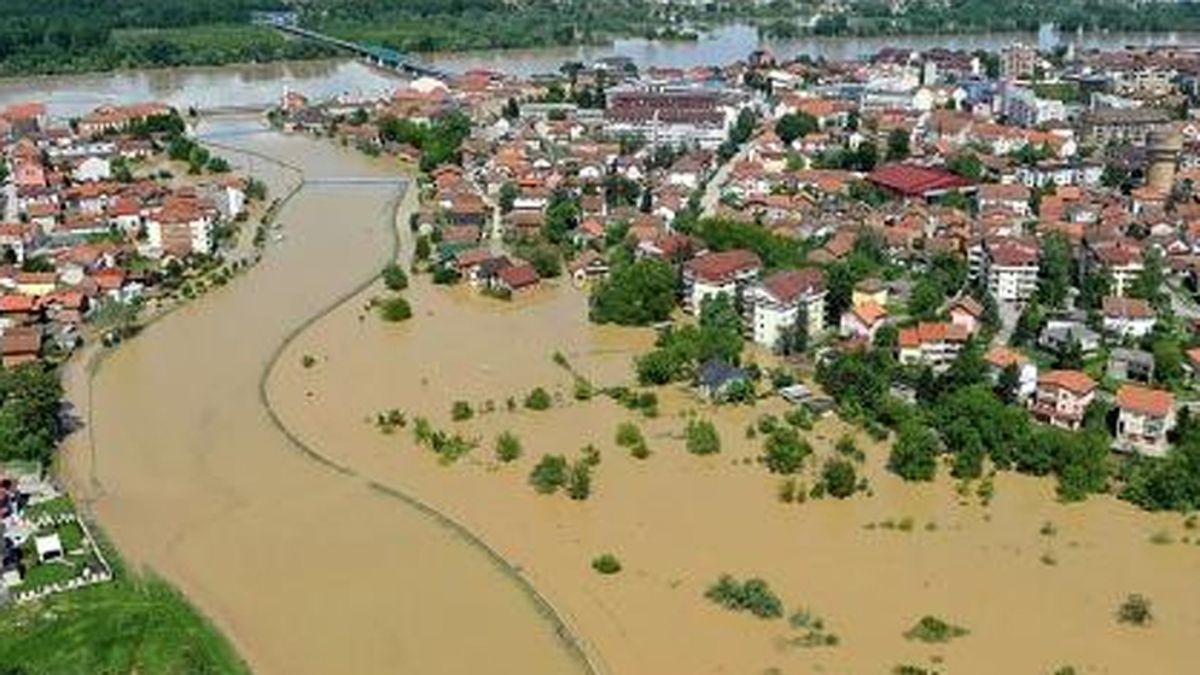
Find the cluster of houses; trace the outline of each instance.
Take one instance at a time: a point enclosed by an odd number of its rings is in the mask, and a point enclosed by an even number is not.
[[[5,176],[0,191],[0,360],[6,368],[70,349],[79,341],[79,328],[91,311],[105,300],[127,303],[154,290],[158,272],[173,260],[182,262],[214,252],[217,225],[240,218],[246,211],[246,180],[230,174],[175,179],[166,169],[162,134],[134,131],[144,123],[177,114],[163,104],[105,105],[75,120],[50,118],[43,103],[26,103],[0,108],[0,165]]]
[[[835,347],[875,342],[884,326],[897,327],[896,356],[901,364],[945,370],[984,327],[986,308],[962,289],[951,294],[934,320],[915,321],[906,310],[914,286],[936,255],[954,255],[966,264],[968,282],[1000,307],[1006,337],[1043,282],[1051,236],[1066,242],[1072,281],[1065,308],[1042,319],[1032,344],[1015,349],[996,339],[987,357],[997,371],[1012,366],[1020,373],[1019,396],[1036,416],[1052,424],[1076,427],[1090,396],[1107,386],[1118,409],[1117,447],[1161,455],[1179,403],[1154,375],[1154,357],[1136,346],[1155,332],[1161,306],[1135,290],[1144,273],[1161,266],[1171,284],[1161,291],[1186,295],[1200,276],[1200,203],[1193,191],[1200,174],[1200,120],[1188,107],[1200,93],[1200,50],[1173,48],[1048,53],[1016,43],[993,55],[947,50],[886,49],[866,59],[780,62],[763,49],[736,63],[715,67],[637,69],[627,58],[566,65],[558,73],[524,78],[476,69],[443,81],[421,77],[385,97],[311,103],[295,92],[285,96],[280,112],[286,126],[342,136],[343,140],[415,160],[423,150],[385,138],[388,117],[426,123],[453,110],[467,115],[473,127],[450,164],[430,171],[414,227],[434,244],[434,263],[476,287],[516,294],[538,287],[546,267],[520,257],[530,243],[550,243],[566,257],[565,271],[580,284],[607,276],[614,245],[669,263],[679,272],[681,310],[695,313],[704,299],[724,292],[737,303],[748,339],[775,350],[801,327],[809,343]],[[770,269],[755,251],[712,250],[688,227],[699,217],[717,217],[760,229],[807,252],[800,269]],[[895,276],[858,280],[849,303],[829,303],[827,269],[852,259],[864,233],[879,242]],[[1100,382],[1080,371],[1039,370],[1034,364],[1077,349],[1089,360],[1103,353]],[[1106,280],[1095,307],[1082,306],[1084,276]]]

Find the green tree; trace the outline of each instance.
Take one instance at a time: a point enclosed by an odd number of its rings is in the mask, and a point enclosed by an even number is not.
[[[500,188],[498,196],[498,203],[502,212],[507,213],[511,212],[514,208],[515,202],[520,196],[520,190],[517,185],[511,182],[505,182]]]
[[[1037,290],[1037,299],[1043,305],[1054,308],[1064,307],[1071,285],[1071,245],[1063,233],[1053,232],[1043,240],[1039,268],[1039,280]]]
[[[544,455],[534,467],[529,478],[531,484],[539,494],[550,494],[555,492],[566,484],[568,479],[569,467],[566,458],[561,455]]]
[[[381,277],[387,289],[394,291],[400,291],[406,289],[408,285],[408,280],[407,275],[401,267],[395,263],[390,263],[382,270]]]
[[[505,431],[496,438],[495,455],[502,462],[508,463],[514,461],[519,458],[522,453],[522,446],[520,441],[513,433]]]
[[[567,492],[570,499],[578,501],[586,500],[591,495],[591,464],[584,459],[580,459],[571,464],[567,478]]]
[[[719,453],[721,448],[720,438],[714,424],[707,420],[693,419],[688,422],[685,431],[687,452],[698,455],[706,455]]]
[[[1036,342],[1044,320],[1044,316],[1040,306],[1035,300],[1027,305],[1019,316],[1010,339],[1010,344],[1015,347],[1030,345]]]
[[[842,499],[852,495],[856,489],[857,479],[855,468],[851,462],[844,459],[831,459],[826,461],[822,469],[821,478],[822,484],[825,488],[826,493],[836,498]]]
[[[786,474],[794,474],[799,472],[805,459],[812,454],[812,449],[808,442],[801,438],[795,429],[785,426],[781,426],[774,429],[768,436],[764,444],[764,461],[769,470],[773,473]]]
[[[819,127],[818,120],[810,114],[802,113],[788,113],[780,117],[775,126],[775,133],[784,144],[790,145],[796,140],[816,131]]]
[[[897,128],[890,131],[887,140],[887,161],[895,161],[907,159],[910,154],[910,137],[908,132],[901,128]]]
[[[938,439],[932,431],[914,422],[901,425],[897,439],[890,454],[888,464],[889,469],[906,480],[915,481],[932,481],[935,475],[937,467]]]
[[[665,262],[649,259],[615,267],[608,278],[595,286],[591,298],[589,315],[592,321],[599,323],[613,323],[621,325],[644,325],[667,320],[675,306],[676,279],[674,270]]]
[[[978,181],[983,178],[984,168],[982,161],[973,152],[963,152],[954,155],[947,162],[946,168],[953,173],[967,179],[974,181]]]
[[[412,318],[412,310],[410,304],[403,298],[398,296],[394,296],[385,299],[379,303],[379,309],[381,318],[385,321],[390,322],[401,322]]]

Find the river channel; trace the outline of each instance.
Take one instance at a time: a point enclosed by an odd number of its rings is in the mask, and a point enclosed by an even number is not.
[[[66,380],[72,399],[89,417],[88,428],[67,447],[66,472],[76,491],[132,565],[146,566],[177,584],[226,633],[256,672],[267,673],[573,673],[585,668],[557,633],[547,609],[499,563],[448,524],[357,477],[306,456],[273,422],[261,400],[260,381],[290,334],[368,279],[394,254],[396,207],[412,203],[392,169],[327,143],[268,132],[229,134],[230,126],[246,132],[258,121],[220,122],[207,130],[251,154],[225,153],[270,182],[276,196],[284,194],[303,176],[308,181],[281,210],[284,241],[274,244],[260,264],[233,283],[160,320],[100,363],[90,385],[78,367]],[[379,184],[333,184],[320,178],[384,178]]]

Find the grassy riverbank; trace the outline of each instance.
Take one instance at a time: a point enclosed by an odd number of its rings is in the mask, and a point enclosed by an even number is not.
[[[171,587],[157,579],[124,577],[114,582],[85,588],[5,611],[0,616],[0,671],[8,673],[135,673],[142,675],[185,673],[241,674],[250,672],[219,633]]]
[[[114,571],[114,581],[50,596],[45,599],[0,610],[0,674],[89,673],[164,675],[180,673],[222,675],[248,675],[249,669],[216,628],[170,585],[156,577],[137,575],[125,569],[111,547],[101,544]]]

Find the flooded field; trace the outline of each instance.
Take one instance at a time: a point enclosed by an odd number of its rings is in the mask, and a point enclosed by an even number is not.
[[[147,567],[172,582],[220,626],[257,673],[572,673],[584,670],[579,658],[565,646],[546,610],[494,560],[435,517],[371,485],[367,478],[334,469],[305,455],[278,429],[262,403],[259,380],[290,333],[374,274],[393,255],[395,207],[402,194],[394,170],[350,152],[315,141],[266,133],[230,135],[226,141],[251,153],[232,157],[270,182],[274,196],[282,196],[301,174],[274,165],[272,157],[302,169],[307,178],[378,177],[394,179],[377,184],[310,184],[298,192],[281,211],[284,239],[273,244],[262,262],[239,280],[164,318],[101,362],[90,384],[80,360],[67,375],[68,394],[89,426],[72,440],[64,456],[64,475],[131,565]]]
[[[517,566],[581,633],[592,656],[611,673],[884,673],[903,663],[954,673],[1049,673],[1069,664],[1082,673],[1191,673],[1190,651],[1200,631],[1200,551],[1179,516],[1145,514],[1107,496],[1071,506],[1055,503],[1052,482],[1007,474],[996,477],[996,497],[985,507],[974,490],[961,497],[947,478],[932,485],[908,485],[883,470],[887,449],[857,434],[873,494],[787,504],[777,498],[780,480],[755,461],[763,438],[748,439],[745,429],[760,413],[783,413],[780,402],[716,410],[703,405],[682,388],[660,391],[660,417],[647,420],[603,398],[579,403],[572,398],[572,377],[551,358],[556,351],[597,386],[629,381],[631,357],[653,341],[649,332],[588,326],[585,293],[564,283],[509,304],[416,280],[408,292],[415,318],[403,324],[385,324],[364,308],[379,287],[368,289],[306,330],[284,351],[268,382],[268,398],[286,426],[328,459],[426,502],[464,524]],[[702,596],[721,573],[766,578],[791,610],[809,608],[839,638],[838,646],[800,647],[787,620],[768,621],[723,610]],[[527,481],[530,470],[544,452],[576,457],[587,443],[601,452],[588,501],[536,494]],[[376,413],[393,408],[429,419],[437,428],[480,440],[479,448],[449,466],[414,442],[411,427],[385,435],[373,422]],[[684,414],[691,409],[716,422],[724,446],[717,456],[693,457],[683,449]],[[902,634],[927,613],[969,629],[969,634],[944,645],[906,640]],[[1117,605],[1131,592],[1151,598],[1157,620],[1149,629],[1123,626],[1114,618]],[[653,455],[640,461],[614,443],[615,426],[626,420],[640,424]],[[823,456],[848,428],[828,418],[805,434]],[[507,430],[524,444],[523,457],[509,465],[494,460],[494,437]],[[520,401],[536,385],[554,393],[556,405],[545,413],[524,410]],[[624,568],[618,575],[598,575],[589,563],[604,551],[618,556]],[[453,422],[449,411],[454,400],[468,401],[477,412],[471,420]],[[1151,537],[1165,530],[1176,543],[1152,544]],[[814,483],[811,459],[802,482]]]

